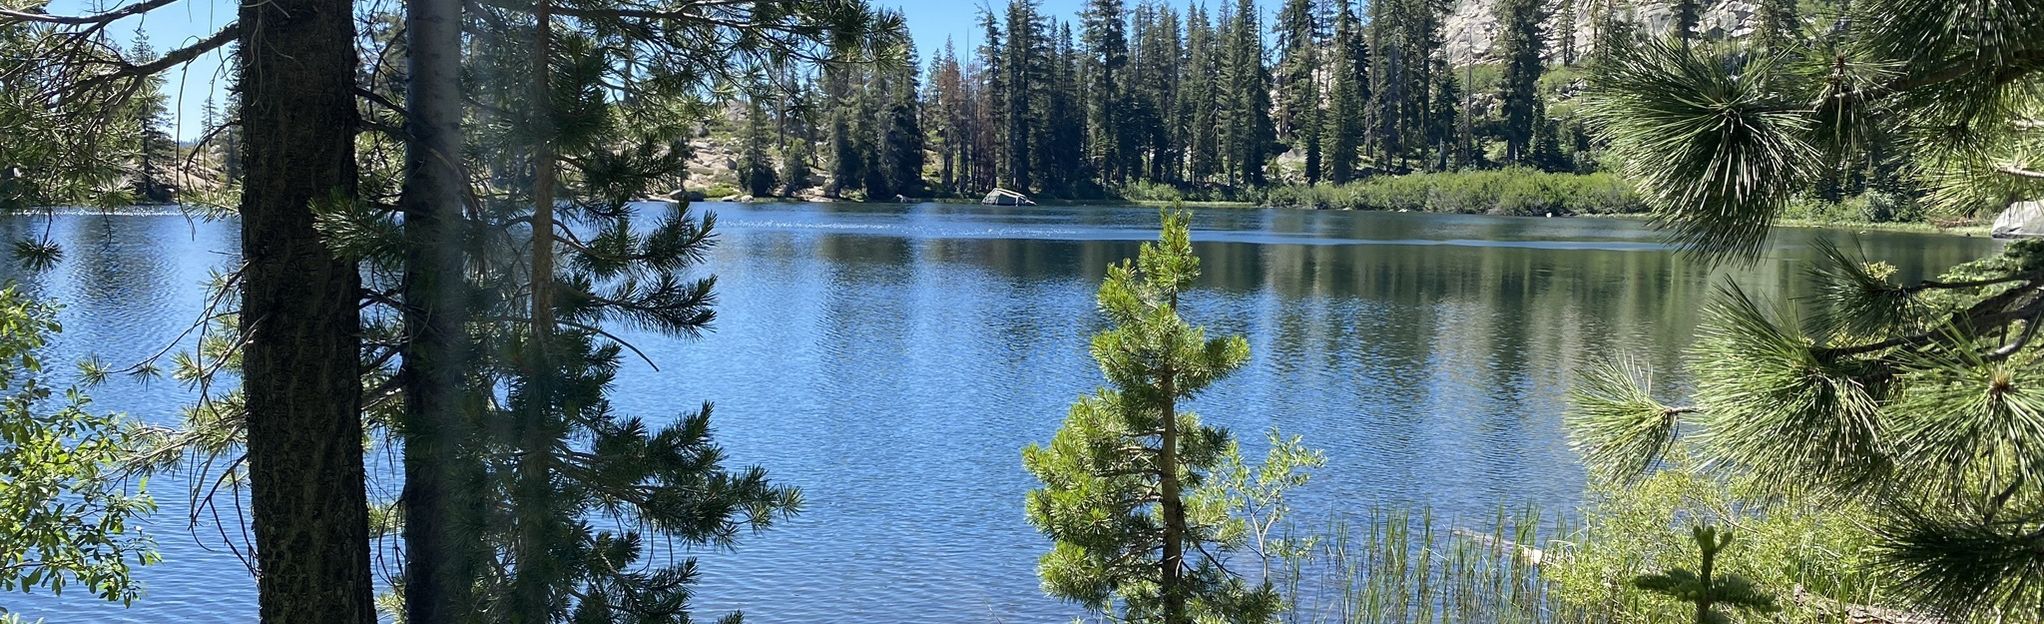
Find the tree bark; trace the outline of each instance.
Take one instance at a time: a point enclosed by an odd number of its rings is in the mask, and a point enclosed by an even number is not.
[[[1184,535],[1187,528],[1177,473],[1177,440],[1175,371],[1167,367],[1160,373],[1163,402],[1161,411],[1159,464],[1161,509],[1164,523],[1162,530],[1163,547],[1161,565],[1160,589],[1163,599],[1165,624],[1186,624],[1186,598],[1182,580]],[[1176,307],[1174,292],[1172,306]]]
[[[553,38],[552,3],[548,0],[536,0],[534,9],[535,27],[532,53],[533,75],[531,102],[535,141],[531,147],[534,170],[532,194],[529,353],[525,384],[528,406],[519,429],[518,481],[511,499],[517,525],[512,554],[515,568],[512,584],[510,622],[517,624],[547,622],[554,607],[552,594],[561,569],[552,552],[554,537],[549,531],[553,507],[551,503],[554,434],[552,393],[556,380],[550,363],[549,338],[556,328],[551,306],[554,270],[554,216],[557,159],[551,142],[554,128],[550,82],[551,43]]]
[[[315,203],[353,200],[356,192],[355,27],[351,0],[274,0],[243,4],[239,11],[246,170],[240,209],[244,266],[241,326],[248,339],[242,351],[247,414],[247,452],[261,622],[370,624],[376,621],[370,566],[360,398],[359,274],[355,263],[336,258],[313,229]]]
[[[467,182],[461,169],[461,0],[410,0],[407,7],[408,64],[406,177],[399,207],[404,215],[407,259],[403,298],[407,338],[401,375],[405,407],[404,425],[406,582],[406,620],[412,624],[440,624],[472,619],[481,518],[473,493],[482,476],[468,452],[475,433],[465,395],[465,370],[471,365],[466,333],[467,311],[463,297],[465,275],[463,214]]]

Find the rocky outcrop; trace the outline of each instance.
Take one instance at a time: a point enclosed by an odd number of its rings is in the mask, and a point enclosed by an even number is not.
[[[1498,60],[1491,46],[1501,28],[1494,11],[1498,0],[1456,0],[1444,23],[1443,36],[1451,63],[1458,65],[1491,63]],[[1550,41],[1545,50],[1550,61],[1557,61],[1565,39],[1572,37],[1579,55],[1588,54],[1594,47],[1596,16],[1608,0],[1562,0],[1553,4],[1546,28]],[[1706,6],[1699,20],[1700,37],[1714,39],[1741,38],[1750,34],[1758,8],[1755,3],[1745,0],[1702,0]],[[1609,0],[1619,19],[1635,25],[1645,33],[1665,33],[1671,29],[1674,19],[1674,3],[1666,0]],[[1563,12],[1573,9],[1575,27],[1569,32],[1558,32],[1560,25],[1567,21]]]

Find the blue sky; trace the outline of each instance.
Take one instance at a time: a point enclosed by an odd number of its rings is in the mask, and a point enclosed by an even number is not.
[[[109,28],[116,38],[130,38],[138,29],[147,35],[158,52],[178,48],[212,34],[216,29],[234,21],[236,5],[230,0],[184,0]],[[950,37],[962,53],[977,45],[976,12],[994,0],[874,0],[877,5],[902,9],[922,58],[928,60]],[[167,91],[172,95],[172,106],[177,115],[175,134],[181,138],[194,138],[199,134],[204,104],[209,95],[224,102],[227,76],[221,73],[223,52],[214,52],[166,75]],[[85,0],[53,0],[50,13],[75,14],[113,8],[126,2],[108,4]],[[1042,0],[1042,11],[1062,19],[1075,16],[1085,0]],[[1257,0],[1265,12],[1272,11],[1280,0]],[[1166,0],[1176,6],[1187,0]],[[1222,0],[1203,0],[1211,6]]]

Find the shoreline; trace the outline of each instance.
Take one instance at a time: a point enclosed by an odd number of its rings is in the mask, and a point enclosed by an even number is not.
[[[1873,231],[1947,235],[1963,237],[1989,237],[1991,224],[1977,222],[1961,226],[1946,227],[1924,222],[1833,222],[1803,219],[1782,218],[1774,221],[1769,227],[1784,228]],[[1266,206],[1250,202],[1228,201],[1207,201],[1201,202],[1183,201],[1180,205],[1197,208],[1319,210],[1358,212],[1395,212],[1383,210],[1320,209],[1294,206]],[[1653,217],[1645,213],[1598,213],[1565,216],[1560,218],[1583,218],[1646,221]],[[1104,203],[1140,206],[1169,206],[1174,202],[1166,200],[1102,200],[1098,202],[1059,202],[1054,205],[1078,205],[1088,203]],[[1484,216],[1534,218],[1548,218],[1536,215],[1493,215],[1482,213],[1406,212],[1400,214],[1472,214]]]
[[[1777,219],[1770,227],[1786,228],[1871,231],[1944,235],[1972,238],[1989,236],[1991,226],[1985,222],[1949,227],[1923,222],[1832,222],[1803,219]],[[1040,206],[1110,206],[1165,207],[1175,204],[1190,208],[1242,210],[1256,209],[1349,212],[1397,212],[1385,210],[1322,209],[1294,206],[1272,206],[1240,201],[1195,201],[1128,199],[1076,200],[1052,199],[1039,202]],[[205,218],[209,216],[203,207],[187,204],[139,204],[112,208],[69,206],[18,212],[14,214],[31,216],[58,215],[183,216],[193,218]],[[842,202],[860,204],[897,204],[932,203],[966,205],[980,205],[975,201],[959,198],[922,198],[911,202]],[[1653,216],[1642,213],[1597,213],[1561,217],[1645,221]],[[766,198],[744,201],[704,200],[704,203],[806,204],[819,202],[790,198]],[[1398,214],[1470,214],[1484,216],[1529,218],[1547,218],[1537,215],[1493,215],[1482,213],[1460,213],[1409,211]]]

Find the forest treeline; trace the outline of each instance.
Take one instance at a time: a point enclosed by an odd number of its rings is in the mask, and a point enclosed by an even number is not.
[[[1174,4],[1164,0],[1090,0],[1076,17],[1049,16],[1036,2],[1017,0],[983,10],[965,46],[949,39],[926,60],[906,38],[898,48],[844,52],[842,58],[758,67],[717,77],[722,84],[697,110],[709,110],[691,147],[688,179],[671,183],[700,198],[975,199],[996,186],[1059,199],[1224,201],[1296,207],[1538,215],[1640,213],[1648,206],[1609,162],[1608,147],[1581,112],[1582,95],[1608,53],[1659,35],[1643,24],[1643,3],[1616,0],[1495,0],[1480,9],[1496,27],[1485,46],[1456,56],[1447,31],[1454,3],[1437,0],[1287,0],[1274,11],[1244,0]],[[178,149],[159,78],[126,111],[137,131],[128,177],[135,202],[164,203],[238,187],[243,148],[232,105],[206,104],[198,144]],[[1817,222],[1961,221],[1978,215],[1928,215],[1891,136],[1873,135],[1863,155],[1828,163],[1825,174],[1805,185],[1787,216]],[[1673,29],[1698,40],[1732,39],[1759,49],[1815,41],[1839,13],[1833,3],[1763,0],[1731,32],[1699,26],[1707,6],[1699,1],[1667,2]],[[155,58],[145,37],[130,44],[135,58]]]
[[[1330,194],[1268,191],[1275,187],[1337,185],[1415,173],[1450,173],[1477,170],[1582,174],[1604,171],[1603,146],[1578,113],[1578,97],[1605,52],[1652,35],[1637,24],[1638,3],[1603,0],[1501,0],[1487,5],[1498,31],[1478,63],[1452,64],[1446,26],[1454,3],[1437,0],[1287,0],[1274,12],[1247,0],[1175,4],[1161,0],[1090,0],[1076,17],[1049,16],[1032,0],[1017,0],[982,11],[966,45],[950,39],[924,63],[912,47],[892,64],[827,66],[812,74],[790,72],[748,84],[728,129],[740,190],[749,195],[854,198],[975,197],[997,186],[1060,198],[1231,200],[1284,205],[1357,207],[1332,198],[1368,196],[1366,191]],[[1737,37],[1747,41],[1795,41],[1821,26],[1823,11],[1786,0],[1765,0]],[[1812,189],[1813,197],[1835,201],[1881,184],[1901,185],[1890,163],[1836,163],[1839,174]],[[1604,202],[1583,204],[1561,194],[1531,212],[1638,212],[1644,205],[1635,198]],[[1442,176],[1423,179],[1438,189],[1489,184],[1491,179]],[[1686,32],[1698,38],[1699,2],[1676,2]],[[1529,213],[1486,205],[1475,212]],[[1625,186],[1614,180],[1591,183],[1600,189]],[[1465,204],[1424,208],[1468,212]]]

